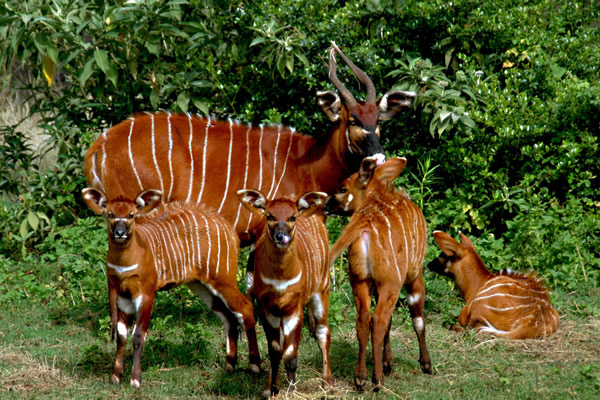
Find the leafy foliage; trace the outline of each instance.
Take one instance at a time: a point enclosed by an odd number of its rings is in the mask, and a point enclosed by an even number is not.
[[[335,40],[355,63],[365,70],[382,91],[392,88],[417,91],[415,108],[381,127],[384,145],[390,155],[407,156],[409,163],[399,182],[422,207],[432,229],[461,230],[473,237],[490,264],[494,267],[530,268],[538,271],[554,286],[597,285],[599,271],[596,245],[600,194],[597,131],[600,126],[598,24],[600,9],[587,0],[497,3],[472,1],[365,0],[341,3],[333,1],[228,2],[217,0],[192,0],[107,2],[75,0],[8,0],[0,5],[0,63],[8,89],[18,90],[40,120],[39,127],[46,138],[42,147],[34,145],[21,123],[0,126],[0,215],[2,219],[0,253],[15,260],[39,256],[45,245],[73,227],[85,231],[87,212],[78,194],[85,183],[81,173],[81,158],[92,141],[105,128],[137,112],[164,109],[231,117],[253,123],[270,122],[292,125],[305,133],[320,134],[330,126],[314,106],[314,91],[333,88],[327,77],[326,53],[330,40]],[[339,74],[359,97],[363,88],[357,86],[345,65]],[[60,247],[43,250],[59,256],[70,249]],[[48,152],[53,155],[48,166],[40,162]],[[338,222],[329,226],[339,232]]]

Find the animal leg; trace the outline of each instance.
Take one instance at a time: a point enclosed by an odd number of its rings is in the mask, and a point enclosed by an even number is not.
[[[228,314],[231,321],[230,325],[236,329],[241,325],[245,332],[248,340],[249,362],[251,372],[256,374],[260,372],[260,357],[257,342],[254,315],[254,309],[251,302],[240,292],[237,286],[233,287],[225,286],[227,287],[220,287],[219,290],[226,302],[230,311]],[[232,338],[234,333],[230,330],[229,337]],[[228,358],[229,360],[229,351]]]
[[[270,363],[270,370],[268,374],[265,388],[263,392],[263,397],[268,398],[279,393],[279,388],[280,384],[279,380],[278,371],[282,356],[282,348],[284,344],[283,335],[283,330],[281,327],[281,318],[270,314],[261,306],[260,314],[262,323],[267,340]]]
[[[314,336],[318,344],[322,354],[322,361],[323,365],[322,374],[322,378],[325,383],[329,385],[333,385],[333,378],[331,372],[329,352],[331,340],[328,322],[329,296],[329,292],[317,294],[315,295],[310,303],[308,308],[315,319],[315,332]]]
[[[290,387],[290,391],[294,391],[296,383],[297,359],[298,349],[301,333],[303,318],[303,313],[301,308],[289,316],[283,317],[283,332],[284,338],[282,348],[287,376]]]
[[[353,290],[354,300],[357,311],[357,319],[356,324],[357,336],[359,343],[359,357],[356,369],[355,378],[355,384],[358,390],[364,390],[367,381],[366,358],[366,351],[369,339],[370,329],[370,316],[371,294],[369,284],[365,281],[351,281]]]
[[[141,358],[145,341],[147,329],[148,329],[154,301],[154,292],[150,296],[138,296],[135,301],[137,310],[136,325],[132,337],[134,352],[134,358],[130,383],[134,388],[138,389],[141,385]]]
[[[390,319],[396,303],[399,294],[399,290],[395,288],[385,287],[378,287],[378,301],[375,310],[373,314],[371,323],[372,327],[372,340],[373,362],[373,382],[375,386],[374,390],[377,391],[383,383],[383,347],[384,339],[389,330]]]
[[[420,352],[420,363],[423,373],[432,374],[432,369],[431,362],[426,343],[425,334],[425,324],[423,316],[425,293],[425,288],[421,272],[418,277],[412,282],[406,284],[406,288],[410,314],[411,316],[413,327],[418,339]]]
[[[116,337],[117,347],[111,382],[113,384],[119,384],[123,373],[124,363],[124,356],[128,335],[128,331],[133,321],[133,314],[127,314],[122,311],[117,311],[117,321],[115,329],[116,331]]]

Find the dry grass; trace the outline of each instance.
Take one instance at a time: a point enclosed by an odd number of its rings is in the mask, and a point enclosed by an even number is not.
[[[56,367],[56,356],[52,361],[46,360],[41,362],[35,359],[28,353],[20,349],[8,347],[9,348],[0,348],[0,367],[2,371],[0,378],[0,391],[17,393],[25,396],[29,393],[34,392],[44,391],[50,388],[70,388],[74,383],[74,379]],[[5,367],[10,365],[10,370]]]

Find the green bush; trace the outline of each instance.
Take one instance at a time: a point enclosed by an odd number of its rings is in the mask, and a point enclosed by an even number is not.
[[[111,2],[72,0],[9,0],[0,5],[0,67],[9,86],[20,91],[40,119],[40,128],[49,138],[42,149],[33,148],[20,124],[0,127],[0,215],[3,221],[0,253],[7,258],[39,257],[70,250],[43,247],[72,226],[91,236],[95,229],[78,221],[90,215],[78,194],[85,184],[81,171],[83,153],[102,130],[134,113],[161,109],[203,113],[255,123],[266,122],[285,123],[311,135],[326,132],[330,125],[315,106],[315,91],[333,88],[327,77],[326,50],[334,39],[354,61],[370,75],[381,93],[395,87],[419,92],[414,109],[382,125],[383,144],[390,155],[406,156],[409,162],[399,182],[423,209],[431,230],[462,231],[473,237],[494,268],[536,269],[554,285],[568,287],[581,284],[597,285],[598,267],[595,242],[600,204],[598,129],[600,125],[599,34],[600,9],[592,1],[497,2],[400,0],[237,2],[191,0]],[[358,96],[363,88],[356,84],[346,66],[340,65],[340,75]],[[50,167],[42,167],[38,160],[49,149],[56,155]],[[329,224],[335,238],[339,222]]]

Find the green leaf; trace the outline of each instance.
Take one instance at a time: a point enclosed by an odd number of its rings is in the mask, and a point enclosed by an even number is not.
[[[265,42],[267,39],[264,37],[258,37],[254,39],[253,40],[249,47],[252,47],[258,44]]]
[[[96,49],[94,52],[94,58],[97,64],[100,68],[105,74],[109,67],[108,64],[108,56],[106,51],[101,49]]]
[[[79,84],[83,87],[93,72],[94,59],[91,59],[86,62],[78,78]]]
[[[155,55],[160,55],[161,47],[161,40],[159,36],[155,35],[153,36],[152,36],[146,41],[145,46],[148,50],[151,53]]]
[[[158,89],[153,89],[151,93],[150,92],[150,97],[149,97],[151,105],[154,110],[156,110],[158,106],[159,94],[159,93]]]
[[[27,220],[29,224],[33,229],[34,231],[37,230],[38,227],[40,222],[38,217],[35,212],[30,212],[27,216]]]
[[[19,232],[19,236],[21,240],[24,240],[27,235],[28,231],[28,222],[27,218],[23,220],[20,226]]]
[[[187,112],[190,99],[190,98],[189,94],[185,92],[180,92],[177,98],[177,104],[180,109],[184,112]]]
[[[209,107],[202,99],[198,98],[193,98],[192,101],[195,107],[199,109],[204,115],[208,115],[209,113]]]

